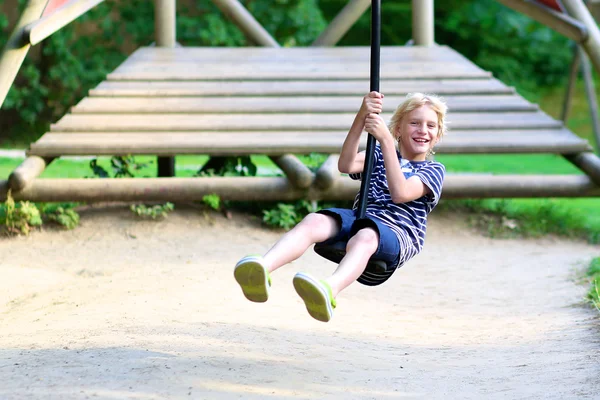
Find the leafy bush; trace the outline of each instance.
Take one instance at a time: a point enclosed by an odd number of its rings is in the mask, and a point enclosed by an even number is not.
[[[219,210],[221,201],[220,197],[216,194],[210,194],[203,196],[202,200],[204,204],[205,204],[214,210]]]
[[[304,218],[309,213],[317,211],[318,207],[316,202],[312,202],[305,200],[301,200],[293,204],[287,203],[277,203],[275,208],[267,209],[263,210],[263,222],[268,225],[289,230]]]
[[[110,162],[112,172],[114,178],[127,177],[131,178],[135,176],[133,172],[138,171],[146,167],[151,163],[138,163],[133,156],[129,155],[130,156],[115,156],[111,157]],[[93,176],[101,178],[107,178],[111,177],[110,173],[103,167],[98,164],[98,160],[95,158],[90,161],[89,165],[92,170]]]
[[[143,204],[135,205],[131,205],[130,209],[133,213],[139,217],[146,219],[150,219],[155,220],[165,218],[169,215],[167,214],[174,209],[174,205],[169,202],[162,205],[158,205],[148,206]]]
[[[588,298],[595,307],[600,311],[600,257],[595,257],[591,262],[587,272],[591,279],[591,287],[588,293]]]
[[[79,225],[80,220],[80,216],[75,210],[71,208],[67,208],[60,206],[51,211],[45,211],[44,214],[49,220],[69,230],[73,229]]]
[[[447,0],[435,3],[435,39],[437,43],[450,46],[484,69],[488,70],[505,83],[517,87],[532,98],[539,87],[562,84],[567,76],[568,65],[572,56],[569,40],[545,26],[534,21],[530,18],[501,4],[494,0]],[[403,45],[411,39],[411,16],[412,8],[409,1],[382,2],[382,45]],[[368,45],[370,36],[370,15],[367,11],[357,23],[340,42],[341,45]],[[319,4],[326,19],[331,21],[345,4],[346,0],[321,0]]]
[[[36,205],[27,201],[20,201],[17,205],[14,200],[9,189],[7,194],[7,198],[4,205],[4,223],[9,233],[16,234],[23,234],[28,235],[33,227],[40,226],[42,225],[42,221],[40,213]]]

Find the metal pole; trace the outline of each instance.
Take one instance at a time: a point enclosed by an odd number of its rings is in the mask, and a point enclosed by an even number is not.
[[[380,49],[381,35],[380,31],[381,23],[381,0],[373,0],[371,8],[371,39],[370,72],[370,90],[379,92],[380,88]],[[375,138],[370,133],[368,136],[365,160],[363,170],[358,204],[357,208],[358,214],[358,218],[364,218],[366,212],[369,188],[373,167],[374,153],[376,142]]]
[[[579,57],[581,58],[581,67],[583,76],[586,95],[590,111],[592,129],[594,133],[596,145],[600,152],[600,120],[598,112],[598,105],[594,83],[592,70],[590,62],[588,58],[581,47],[578,46]]]
[[[572,61],[570,66],[569,79],[565,96],[562,113],[561,115],[561,119],[566,126],[567,123],[572,102],[572,98],[576,83],[580,65],[580,54],[578,46],[575,44],[573,48],[573,56]]]
[[[176,0],[155,0],[155,41],[157,47],[175,48],[176,44]],[[174,177],[176,168],[175,165],[175,157],[157,157],[157,177]]]
[[[321,34],[312,44],[312,46],[334,46],[348,31],[363,14],[371,4],[371,0],[351,0],[346,5]]]
[[[548,7],[534,1],[518,0],[496,0],[510,8],[514,9],[547,26],[559,33],[579,43],[587,39],[588,32],[584,24],[565,13],[560,12]]]
[[[600,73],[600,30],[598,26],[583,1],[579,0],[562,0],[562,3],[570,15],[584,24],[588,31],[588,38],[582,42],[582,44],[586,52],[598,73]]]
[[[172,48],[176,46],[176,0],[155,0],[155,39],[157,47],[165,47]]]
[[[4,101],[24,60],[29,49],[31,47],[29,43],[24,41],[23,30],[29,23],[36,21],[40,18],[47,4],[47,0],[30,0],[27,5],[15,27],[11,35],[8,39],[3,50],[0,54],[0,107]]]
[[[419,46],[432,46],[435,44],[434,29],[434,0],[412,0],[412,33],[414,45]]]

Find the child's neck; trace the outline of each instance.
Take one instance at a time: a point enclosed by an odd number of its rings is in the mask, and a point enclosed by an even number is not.
[[[400,151],[400,156],[404,159],[413,162],[422,162],[427,160],[427,155],[425,154],[409,154],[406,156],[401,152]]]

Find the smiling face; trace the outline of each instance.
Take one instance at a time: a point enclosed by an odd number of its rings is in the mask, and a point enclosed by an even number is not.
[[[414,161],[425,161],[427,156],[439,139],[438,135],[439,129],[437,113],[427,105],[423,105],[406,114],[397,128],[395,134],[398,139],[399,146],[403,158]]]

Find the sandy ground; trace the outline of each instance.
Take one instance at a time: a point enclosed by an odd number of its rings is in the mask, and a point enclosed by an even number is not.
[[[126,208],[102,208],[83,211],[81,225],[74,231],[45,230],[26,237],[1,239],[0,292],[0,399],[475,399],[541,399],[600,398],[600,320],[597,313],[581,303],[587,288],[576,281],[577,272],[600,250],[584,243],[548,238],[540,240],[502,240],[485,238],[467,228],[460,218],[433,213],[425,250],[381,287],[371,288],[355,284],[340,295],[334,318],[328,325],[311,319],[293,289],[292,276],[299,269],[322,277],[335,267],[310,251],[302,259],[275,273],[271,300],[263,305],[247,302],[232,277],[233,265],[241,256],[266,250],[280,235],[239,214],[228,220],[217,214],[208,219],[195,209],[175,211],[163,222],[137,221]]]

